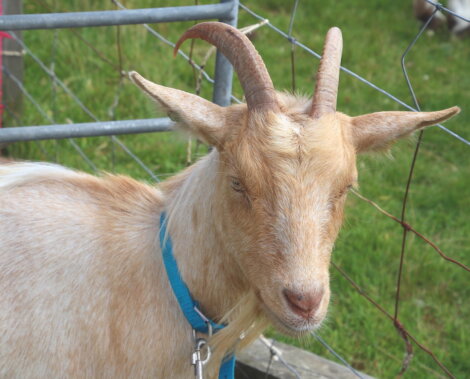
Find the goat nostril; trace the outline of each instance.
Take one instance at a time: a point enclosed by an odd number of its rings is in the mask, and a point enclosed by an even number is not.
[[[310,292],[299,292],[287,289],[285,289],[283,291],[284,296],[291,309],[297,314],[303,317],[308,317],[312,315],[318,308],[320,304],[323,297],[323,290],[318,290]]]

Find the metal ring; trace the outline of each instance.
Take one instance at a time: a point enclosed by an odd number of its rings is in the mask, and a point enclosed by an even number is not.
[[[202,364],[204,365],[208,363],[211,357],[211,349],[209,345],[205,339],[201,338],[199,338],[196,342],[196,349],[202,352],[202,350],[205,346],[206,348],[206,357],[203,359],[202,357],[201,360]]]

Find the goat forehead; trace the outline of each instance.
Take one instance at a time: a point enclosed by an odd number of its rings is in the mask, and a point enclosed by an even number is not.
[[[272,179],[280,181],[303,182],[320,177],[323,181],[328,182],[329,178],[336,176],[341,177],[348,174],[354,168],[355,156],[354,150],[348,142],[340,122],[334,116],[316,122],[303,114],[286,115],[281,114],[275,116],[268,120],[263,120],[263,124],[253,125],[233,144],[229,154],[237,175],[242,177],[246,176],[248,180],[253,177],[271,185]]]

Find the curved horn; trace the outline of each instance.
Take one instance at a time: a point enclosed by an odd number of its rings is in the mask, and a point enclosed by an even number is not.
[[[317,75],[315,91],[313,96],[312,105],[310,112],[310,116],[314,118],[319,118],[325,114],[335,112],[336,108],[337,97],[339,78],[342,49],[342,38],[341,29],[334,27],[327,32],[323,53]]]
[[[241,32],[237,29],[227,24],[215,22],[204,22],[196,25],[187,30],[178,41],[174,49],[174,55],[185,40],[192,38],[199,38],[204,40],[217,47],[226,58],[230,61],[238,75],[239,79],[244,91],[247,105],[250,110],[271,110],[275,111],[279,109],[273,84],[262,59],[249,39]]]

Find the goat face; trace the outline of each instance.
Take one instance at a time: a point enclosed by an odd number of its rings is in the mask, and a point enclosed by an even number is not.
[[[384,112],[352,117],[336,112],[336,100],[341,52],[341,33],[336,27],[330,30],[317,77],[317,83],[313,100],[299,99],[275,92],[263,62],[248,39],[234,28],[218,23],[202,23],[188,30],[177,45],[187,38],[202,38],[219,47],[227,58],[233,63],[245,92],[247,104],[223,108],[191,94],[153,84],[134,72],[130,74],[133,81],[160,104],[184,129],[216,148],[213,158],[218,160],[212,203],[213,211],[219,219],[219,231],[224,237],[224,250],[231,254],[244,274],[246,285],[255,291],[268,317],[284,332],[297,335],[319,326],[326,314],[330,295],[328,270],[332,248],[340,227],[347,190],[357,181],[355,159],[358,152],[381,148],[417,129],[443,121],[460,111],[457,107],[442,111],[425,113],[403,112]]]
[[[341,116],[331,115],[315,121],[302,110],[292,112],[292,107],[288,112],[255,117],[251,122],[259,124],[239,128],[239,133],[229,137],[220,153],[219,187],[225,216],[222,220],[223,235],[227,238],[235,256],[262,303],[267,314],[284,330],[293,333],[306,331],[318,325],[325,316],[330,296],[328,270],[331,250],[340,226],[346,192],[356,181],[355,150],[341,123]]]

